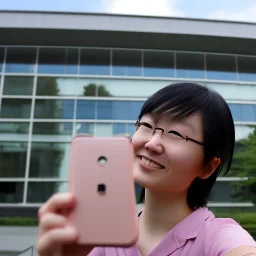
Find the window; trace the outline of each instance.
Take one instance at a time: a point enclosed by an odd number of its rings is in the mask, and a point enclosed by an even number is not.
[[[32,95],[33,91],[33,86],[34,78],[32,77],[14,76],[7,76],[4,78],[4,82],[3,95]]]
[[[52,177],[59,178],[68,178],[69,170],[70,147],[70,143],[48,142],[33,142],[32,144],[30,164],[30,170],[29,177],[41,177],[48,178]]]
[[[231,110],[233,117],[234,121],[255,122],[256,120],[256,103],[255,105],[251,104],[229,104],[229,106]]]
[[[25,175],[26,162],[27,150],[27,142],[22,142],[24,141],[16,142],[18,141],[14,142],[0,142],[0,177],[4,178],[9,177],[24,177]]]
[[[129,134],[131,136],[134,134],[135,130],[135,124],[131,123],[113,123],[113,131],[112,133],[117,135],[120,134]]]
[[[23,182],[0,182],[0,203],[22,203],[23,199],[24,182],[23,184]]]
[[[1,118],[30,118],[31,106],[31,100],[29,99],[18,99],[20,100],[14,99],[8,99],[4,98],[6,99],[2,99],[2,103],[0,115]]]
[[[95,101],[91,100],[79,100],[77,101],[77,105],[76,118],[79,119],[95,119],[96,104]]]
[[[207,79],[214,80],[231,80],[235,81],[237,80],[236,71],[235,56],[231,56],[219,55],[207,54],[209,55],[206,55],[207,78]]]
[[[242,81],[249,81],[256,82],[256,57],[246,57],[238,56],[238,70],[239,80]]]
[[[81,123],[76,123],[75,128],[76,126],[76,134],[87,134],[94,135],[95,133],[95,123],[92,123],[85,122]]]
[[[174,53],[170,52],[144,51],[144,68],[143,72],[145,77],[174,77]]]
[[[7,55],[5,71],[7,73],[34,73],[35,71],[36,50],[36,48],[20,47],[8,47],[7,50]]]
[[[113,50],[113,60],[112,64],[113,66],[112,71],[112,75],[117,76],[141,76],[142,74],[142,64],[141,51],[131,50]]]
[[[27,141],[28,139],[29,123],[24,122],[1,122],[0,125],[0,141]]]
[[[74,100],[70,100],[62,99],[64,100],[46,99],[36,99],[35,106],[34,118],[58,119],[73,119],[74,111]]]
[[[72,137],[73,127],[73,123],[67,122],[59,123],[61,122],[34,122],[33,125],[33,140],[42,141],[42,140],[47,141],[57,140],[66,139],[71,139]]]
[[[82,49],[81,51],[80,64],[80,74],[89,75],[110,75],[110,50],[100,49]]]
[[[78,70],[78,49],[68,48],[40,48],[39,54],[38,73],[43,74],[77,74]]]
[[[68,190],[68,183],[66,182],[30,182],[29,181],[28,186],[27,203],[43,203],[47,201],[53,194],[60,192],[67,192]]]
[[[140,110],[143,104],[143,102],[137,101],[98,101],[97,106],[97,119],[110,120],[112,119],[117,120],[137,120]]]
[[[205,79],[204,60],[204,55],[202,54],[188,53],[176,53],[176,77],[181,78]]]

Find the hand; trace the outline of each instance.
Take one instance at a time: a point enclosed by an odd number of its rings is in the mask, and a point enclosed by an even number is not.
[[[39,217],[39,235],[37,245],[37,251],[40,256],[73,256],[88,255],[93,248],[94,247],[90,247],[77,244],[78,234],[76,228],[70,224],[67,217],[69,213],[76,205],[76,201],[74,196],[70,193],[64,193],[60,194],[55,194],[40,208],[38,213]]]

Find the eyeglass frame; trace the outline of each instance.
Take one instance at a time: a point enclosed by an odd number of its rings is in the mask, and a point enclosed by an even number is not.
[[[138,120],[137,122],[136,120],[135,126],[139,128],[142,124],[143,125],[153,130],[153,132],[152,135],[154,135],[156,130],[158,130],[162,131],[162,136],[166,135],[165,134],[164,132],[165,132],[163,128],[157,127],[153,128],[151,125],[146,122],[141,122]],[[166,133],[171,133],[176,135],[182,138],[187,141],[191,141],[198,145],[202,146],[206,145],[204,143],[197,140],[191,138],[187,136],[185,137],[181,135],[181,134],[174,130],[171,130]],[[138,130],[137,128],[136,132]],[[149,127],[150,126],[152,127]]]

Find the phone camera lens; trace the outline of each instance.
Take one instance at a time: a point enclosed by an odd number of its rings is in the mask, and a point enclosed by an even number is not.
[[[102,156],[98,158],[98,163],[100,166],[104,166],[107,162],[107,158],[103,156]]]
[[[101,193],[106,191],[106,185],[104,184],[98,184],[98,192],[102,192]]]

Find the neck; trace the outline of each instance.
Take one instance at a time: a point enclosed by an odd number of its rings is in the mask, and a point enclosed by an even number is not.
[[[167,192],[151,191],[146,189],[145,194],[145,201],[144,208],[143,212],[141,216],[140,226],[147,229],[147,232],[152,232],[160,234],[165,234],[177,224],[191,213],[193,211],[188,207],[187,202],[187,197],[186,193],[182,193],[173,195]]]

